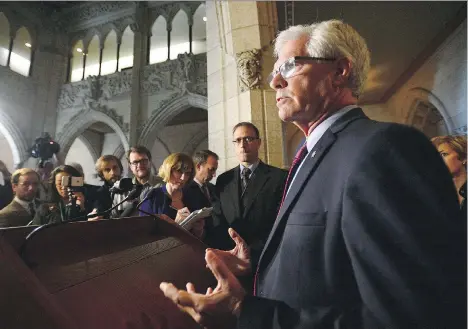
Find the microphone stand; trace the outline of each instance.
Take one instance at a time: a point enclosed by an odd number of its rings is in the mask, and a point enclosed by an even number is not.
[[[100,216],[104,216],[108,213],[110,214],[111,211],[115,209],[126,201],[135,197],[141,192],[141,188],[137,187],[137,188],[132,189],[128,195],[121,201],[109,209],[105,211],[93,214],[89,214],[85,216],[82,216],[76,219],[84,219],[84,218],[88,219],[94,217]]]

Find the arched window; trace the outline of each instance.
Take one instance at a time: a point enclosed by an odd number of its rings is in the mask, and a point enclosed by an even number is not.
[[[150,43],[150,54],[149,63],[151,64],[161,62],[167,60],[167,25],[166,20],[163,16],[159,16],[154,23],[152,27],[151,34],[152,32]]]
[[[13,43],[13,47],[10,59],[10,68],[14,71],[25,76],[29,76],[29,71],[31,63],[31,47],[32,47],[30,35],[28,31],[25,27],[21,27],[17,32]]]
[[[81,80],[83,76],[83,62],[84,58],[83,49],[83,44],[82,40],[78,40],[75,44],[72,49],[71,58],[71,66],[70,68],[71,72],[70,77],[70,81],[72,82]]]
[[[122,41],[120,49],[119,66],[119,70],[124,70],[122,69],[133,67],[133,56],[134,38],[134,34],[129,25],[124,31],[122,37]]]
[[[113,73],[116,71],[117,63],[117,36],[114,30],[111,30],[107,36],[104,45],[102,62],[101,67],[101,75],[104,75]]]
[[[448,131],[444,120],[442,116],[435,106],[431,103],[420,100],[416,100],[413,104],[410,125],[420,130],[429,138],[442,135],[447,135]]]
[[[192,50],[193,54],[206,53],[206,9],[205,4],[201,4],[197,9],[193,16],[192,37]]]
[[[170,46],[171,50],[170,51],[170,59],[176,59],[178,54],[182,54],[186,52],[189,53],[189,30],[188,19],[186,14],[183,10],[179,10],[179,11],[174,18],[172,22],[172,26]]]
[[[9,23],[6,17],[3,13],[0,12],[0,65],[6,66],[7,64],[8,56],[9,52],[10,36],[10,30]]]
[[[93,75],[97,76],[99,73],[99,60],[100,54],[99,39],[98,35],[95,35],[89,44],[88,49],[86,55],[86,62],[84,78],[86,79],[88,76]]]

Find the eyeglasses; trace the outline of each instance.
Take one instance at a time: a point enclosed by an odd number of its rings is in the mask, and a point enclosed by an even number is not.
[[[248,136],[246,137],[238,138],[232,141],[234,144],[238,145],[242,145],[243,143],[250,144],[254,141],[260,138]]]
[[[269,85],[277,74],[281,74],[283,79],[287,79],[293,76],[296,71],[296,68],[298,64],[297,61],[334,61],[337,59],[335,58],[313,57],[305,56],[296,56],[290,58],[280,65],[278,69],[273,71],[268,77],[267,81]]]
[[[130,163],[131,166],[136,167],[139,165],[141,166],[145,166],[148,165],[149,161],[150,160],[146,158],[144,159],[138,160],[131,162]]]

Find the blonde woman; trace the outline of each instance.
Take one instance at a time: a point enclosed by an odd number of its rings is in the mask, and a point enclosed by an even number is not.
[[[200,203],[196,195],[189,195],[189,192],[184,190],[185,185],[192,180],[194,176],[194,164],[192,159],[189,155],[182,153],[173,153],[166,158],[160,168],[158,174],[163,180],[165,184],[150,191],[146,199],[142,204],[140,208],[143,212],[139,215],[145,216],[144,212],[160,215],[163,217],[172,219],[179,223],[192,211],[200,209]],[[204,223],[201,221],[191,229],[191,233],[200,238],[203,236],[203,229]]]
[[[467,163],[467,136],[439,136],[433,138],[431,140],[444,160],[452,176],[454,184],[457,190],[461,209],[463,215],[466,216],[466,193],[467,171],[466,165]]]

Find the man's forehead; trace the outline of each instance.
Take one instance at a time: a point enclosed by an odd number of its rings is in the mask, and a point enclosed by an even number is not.
[[[144,154],[135,152],[131,152],[129,158],[138,159],[147,158],[145,159],[149,158]]]
[[[113,167],[118,166],[117,162],[115,160],[111,160],[109,161],[104,163],[104,167]]]
[[[32,180],[38,180],[38,178],[37,174],[33,173],[26,173],[28,174],[24,174],[19,177],[19,181]]]
[[[234,131],[233,136],[249,136],[253,134],[255,134],[254,129],[248,126],[240,126]]]

